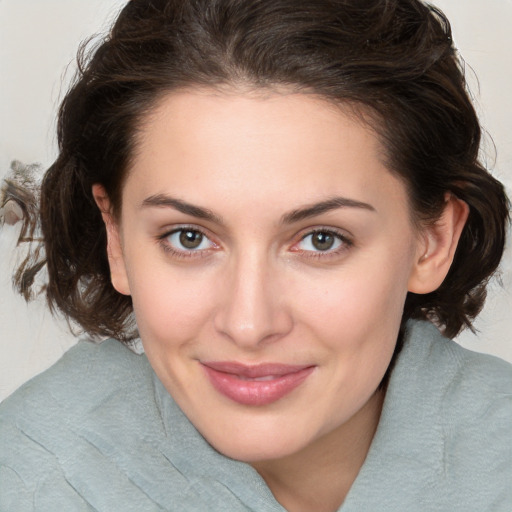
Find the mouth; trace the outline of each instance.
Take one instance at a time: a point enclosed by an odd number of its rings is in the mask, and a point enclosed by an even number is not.
[[[246,365],[235,362],[207,362],[200,362],[214,388],[220,393],[231,400],[243,405],[256,406],[268,405],[279,400],[289,394],[305,381],[314,371],[315,366],[307,365],[288,365],[272,363],[268,363],[257,365]]]

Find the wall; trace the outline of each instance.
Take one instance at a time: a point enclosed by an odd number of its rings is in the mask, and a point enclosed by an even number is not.
[[[125,0],[0,0],[0,179],[8,170],[10,161],[16,159],[26,163],[39,162],[47,166],[55,156],[54,115],[67,83],[74,71],[73,57],[80,41],[97,31],[104,32]],[[510,194],[512,186],[512,130],[510,124],[512,109],[512,96],[509,89],[512,82],[512,65],[509,52],[511,44],[512,0],[439,0],[436,4],[444,10],[452,22],[456,42],[466,60],[468,77],[485,128],[493,136],[486,138],[483,149],[496,175],[505,182]],[[10,274],[16,260],[14,245],[17,233],[15,228],[4,226],[0,231],[0,399],[10,393],[21,383],[48,366],[76,341],[62,320],[52,318],[41,300],[27,304],[11,290]],[[512,361],[512,250],[510,246],[503,262],[502,285],[492,282],[488,303],[476,326],[482,333],[478,338],[467,332],[458,341],[472,349],[492,353]],[[495,163],[493,141],[498,149]]]

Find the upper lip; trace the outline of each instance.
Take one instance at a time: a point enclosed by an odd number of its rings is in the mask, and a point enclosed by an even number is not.
[[[292,374],[315,365],[291,365],[279,363],[265,363],[253,365],[247,365],[239,362],[223,361],[202,361],[201,363],[205,366],[217,371],[247,378],[259,378],[269,376],[281,377],[282,376]]]

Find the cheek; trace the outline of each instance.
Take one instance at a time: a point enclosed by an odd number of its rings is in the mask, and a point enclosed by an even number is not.
[[[297,290],[294,294],[301,310],[310,313],[311,318],[325,319],[342,332],[352,328],[361,328],[376,323],[380,323],[388,317],[395,322],[401,318],[403,306],[407,292],[408,273],[408,263],[405,259],[395,264],[389,260],[360,262],[356,265],[352,265],[309,282],[306,290]]]
[[[135,315],[140,334],[145,343],[149,342],[170,345],[185,343],[197,336],[210,317],[213,305],[215,288],[211,279],[206,276],[194,276],[187,272],[171,271],[169,267],[157,270],[156,264],[152,269],[146,269],[129,275],[130,284]]]

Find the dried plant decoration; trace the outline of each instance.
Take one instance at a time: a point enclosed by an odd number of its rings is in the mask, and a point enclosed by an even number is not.
[[[36,278],[45,265],[44,247],[40,229],[39,214],[41,164],[36,163],[27,165],[15,159],[11,164],[10,171],[4,180],[0,189],[0,225],[14,225],[21,223],[17,246],[25,248],[24,244],[30,244],[23,252],[24,256],[22,262],[18,265],[13,277],[13,284],[15,289],[24,296],[27,301],[32,299],[46,289],[44,284],[34,291]]]

